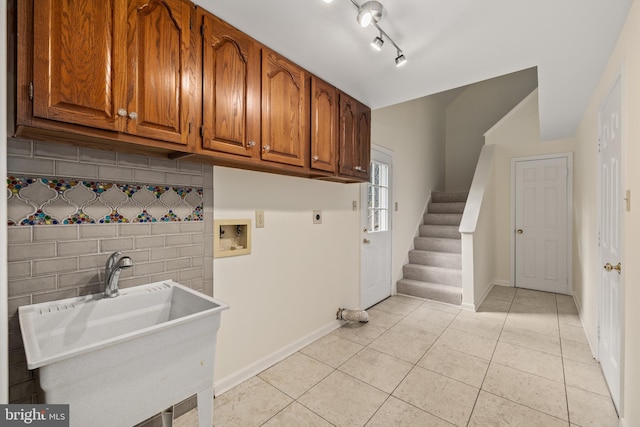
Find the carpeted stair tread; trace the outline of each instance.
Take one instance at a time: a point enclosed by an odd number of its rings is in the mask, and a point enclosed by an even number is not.
[[[441,267],[416,264],[407,264],[403,266],[403,278],[427,282],[436,283],[460,287],[462,286],[462,273],[460,269],[454,269]]]
[[[464,202],[442,202],[438,203],[430,202],[428,206],[428,213],[455,213],[462,214],[466,203]]]
[[[430,237],[416,237],[414,240],[414,245],[417,250],[437,251],[449,253],[461,253],[461,239],[453,239]]]
[[[449,253],[436,251],[414,250],[409,251],[409,263],[443,267],[461,269],[461,254],[457,253]]]
[[[419,233],[420,237],[431,237],[442,238],[457,239],[461,239],[461,234],[459,231],[459,225],[434,225],[428,224],[426,225],[421,225],[419,228]]]
[[[425,225],[455,225],[459,226],[462,218],[462,214],[436,213],[426,213],[424,217],[423,221]]]
[[[403,294],[457,305],[461,305],[462,299],[462,289],[460,288],[441,284],[424,282],[407,279],[402,279],[397,282],[397,290],[399,294]]]
[[[468,192],[431,192],[431,201],[435,203],[448,202],[466,202],[468,196]]]

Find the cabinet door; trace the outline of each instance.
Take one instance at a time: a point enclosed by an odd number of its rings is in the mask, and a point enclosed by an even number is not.
[[[128,83],[127,132],[140,136],[183,144],[187,144],[190,112],[189,108],[190,98],[189,94],[190,24],[191,5],[186,1],[180,0],[129,0],[128,19],[128,50],[127,67]]]
[[[357,178],[363,181],[369,181],[370,145],[370,140],[371,110],[366,106],[358,102],[347,95],[340,93],[339,121],[340,119],[339,138],[340,155],[339,164],[339,174],[344,176]]]
[[[355,176],[355,167],[358,160],[359,153],[356,152],[357,142],[357,104],[355,100],[346,95],[341,93],[340,95],[339,114],[339,144],[340,148],[339,167],[339,174],[349,176]]]
[[[34,0],[34,25],[33,116],[42,118],[110,130],[124,130],[127,120],[117,115],[118,108],[125,108],[126,82],[125,62],[126,48],[126,5],[125,1],[86,0]]]
[[[370,108],[362,104],[358,103],[357,112],[357,124],[358,128],[357,133],[357,145],[356,150],[357,158],[355,166],[355,175],[365,181],[369,181],[370,177],[369,168],[370,168],[371,144],[370,136],[371,122],[371,112]]]
[[[263,49],[262,83],[262,159],[297,166],[304,166],[309,144],[308,122],[309,112],[309,105],[307,89],[308,85],[305,71],[273,52]]]
[[[203,126],[202,130],[203,148],[216,151],[251,157],[260,153],[260,46],[249,37],[210,14],[202,11],[197,22],[202,22],[203,50]]]
[[[311,117],[311,168],[331,172],[335,172],[336,151],[338,131],[337,129],[338,107],[338,94],[336,88],[329,84],[313,76],[312,82]]]

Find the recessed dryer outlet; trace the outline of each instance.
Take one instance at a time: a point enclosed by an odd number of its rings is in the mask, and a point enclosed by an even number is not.
[[[313,213],[313,223],[316,224],[322,224],[322,211],[320,210],[314,210]]]

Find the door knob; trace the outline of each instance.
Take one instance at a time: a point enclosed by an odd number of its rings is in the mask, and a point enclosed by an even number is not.
[[[132,120],[137,120],[138,118],[138,114],[135,112],[130,112],[129,114],[129,118]]]
[[[621,263],[619,262],[618,264],[614,266],[611,263],[607,263],[604,265],[604,269],[608,272],[612,272],[610,271],[615,270],[619,273],[617,274],[621,274]]]
[[[365,244],[369,244],[371,243],[370,240],[365,238],[364,240],[363,238],[363,243]]]
[[[524,230],[523,232],[523,229],[517,229],[517,234],[523,234]]]

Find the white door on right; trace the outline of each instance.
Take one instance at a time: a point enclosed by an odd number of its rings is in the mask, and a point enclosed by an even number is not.
[[[621,313],[623,285],[621,230],[622,220],[622,211],[624,204],[621,183],[621,146],[622,134],[621,93],[619,80],[610,93],[604,106],[600,112],[600,151],[599,155],[600,171],[600,200],[599,251],[600,265],[598,270],[600,274],[598,342],[598,357],[615,405],[619,409],[620,391],[620,382],[621,338],[623,323],[623,317]]]
[[[571,292],[568,285],[568,196],[568,166],[567,157],[558,157],[515,161],[515,287],[567,294]]]

